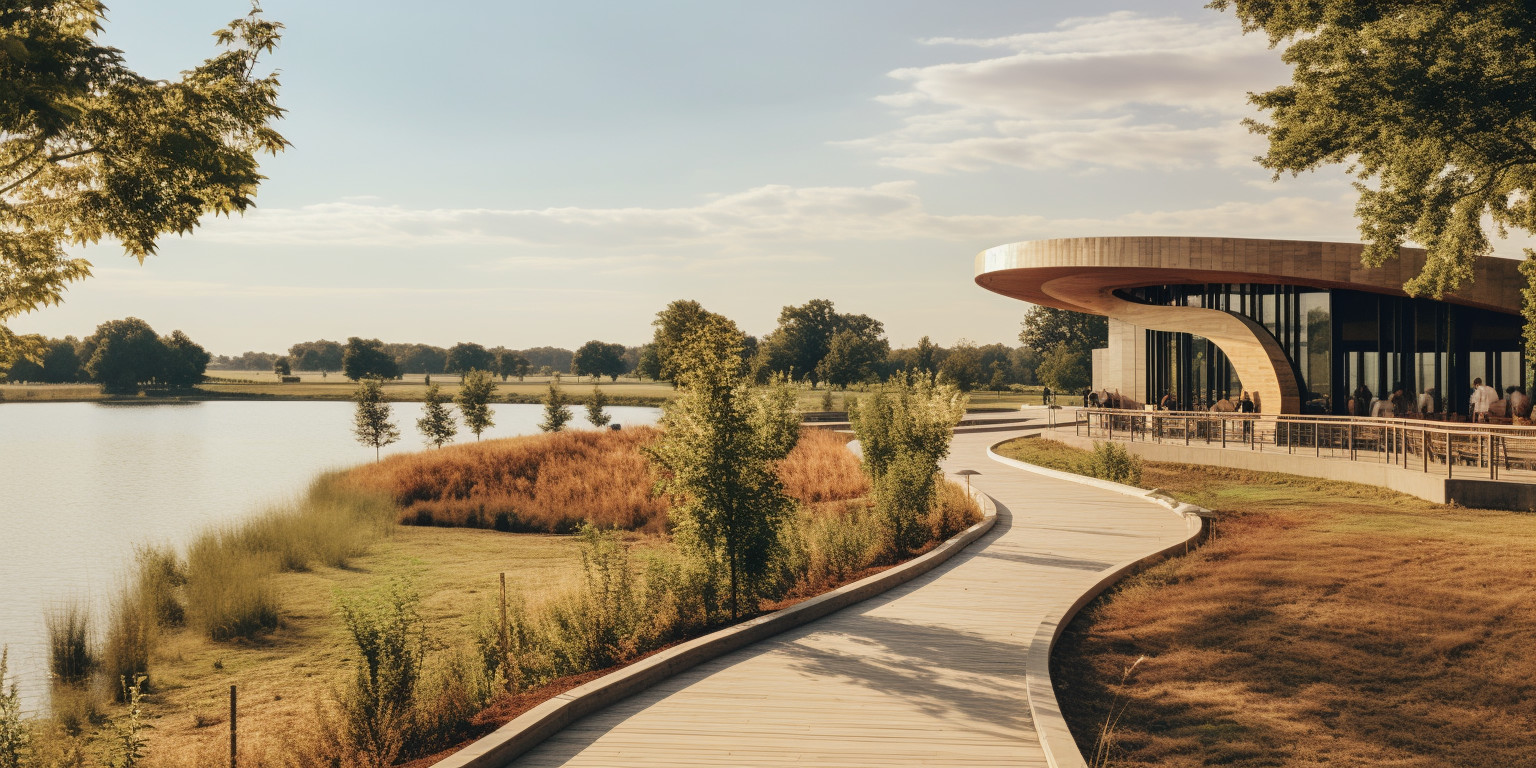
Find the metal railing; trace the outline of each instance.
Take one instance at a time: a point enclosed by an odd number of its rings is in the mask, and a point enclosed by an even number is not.
[[[1394,464],[1403,468],[1452,477],[1463,476],[1536,482],[1536,427],[1410,419],[1211,412],[1140,411],[1082,408],[1082,420],[1075,426],[1076,434],[1093,438],[1242,449]]]

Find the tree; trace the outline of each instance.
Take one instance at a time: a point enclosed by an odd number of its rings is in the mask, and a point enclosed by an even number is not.
[[[1042,355],[1036,373],[1041,383],[1059,393],[1080,391],[1091,384],[1090,370],[1082,355],[1065,344],[1060,344]]]
[[[112,393],[135,393],[142,384],[157,380],[162,372],[165,348],[159,337],[148,324],[137,318],[130,317],[122,320],[109,321],[98,326],[92,340],[95,349],[85,369],[91,380],[100,383],[105,391]]]
[[[496,367],[496,358],[480,344],[462,342],[457,344],[448,351],[445,364],[445,371],[465,373],[472,370],[491,371]]]
[[[845,329],[839,331],[832,336],[827,353],[817,365],[817,378],[831,386],[844,389],[853,384],[867,382],[878,378],[877,368],[889,354],[889,345],[884,338],[872,338],[868,335]]]
[[[916,372],[930,376],[937,374],[940,362],[938,349],[925,334],[919,341],[916,351],[916,358],[914,362],[914,368]]]
[[[645,378],[659,381],[661,377],[661,362],[656,345],[653,343],[642,346],[639,353],[636,368],[637,374]]]
[[[970,392],[985,381],[986,374],[976,347],[966,340],[961,340],[947,355],[940,367],[940,379],[954,385],[962,392]]]
[[[608,401],[606,396],[599,387],[594,384],[592,394],[586,406],[587,420],[595,427],[601,428],[607,425],[611,420],[611,416],[604,410]]]
[[[466,428],[473,433],[478,441],[484,431],[495,425],[489,404],[494,395],[495,383],[490,373],[482,370],[470,370],[463,375],[459,392],[455,395],[455,401],[459,406]]]
[[[715,315],[692,327],[671,352],[682,395],[665,405],[662,437],[647,450],[662,472],[658,487],[678,501],[670,513],[680,545],[715,572],[725,570],[732,617],[739,616],[745,599],[755,600],[765,576],[779,552],[779,529],[794,507],[780,485],[775,467],[796,444],[800,432],[793,391],[781,380],[774,386],[755,390],[745,375],[741,355],[743,336],[729,320]]]
[[[544,419],[539,425],[541,430],[547,432],[559,432],[573,416],[566,407],[569,401],[561,389],[555,382],[551,381],[546,394],[542,401],[545,408]]]
[[[289,376],[293,372],[288,357],[279,357],[274,360],[272,368],[274,373],[279,376]]]
[[[520,353],[509,351],[505,351],[498,356],[498,369],[503,381],[509,376],[516,376],[521,382],[532,368],[530,361]]]
[[[0,16],[0,38],[6,41],[0,68],[0,226],[0,353],[9,356],[22,348],[5,323],[17,315],[60,301],[67,283],[88,277],[91,265],[66,249],[111,237],[140,262],[155,252],[159,235],[194,231],[204,215],[242,213],[249,208],[261,180],[256,155],[282,151],[289,143],[270,126],[284,112],[276,103],[278,79],[255,74],[260,56],[276,47],[282,25],[265,20],[257,7],[215,34],[224,51],[170,81],[147,78],[131,70],[118,50],[97,43],[107,9],[99,0],[35,0],[7,4]]]
[[[844,352],[853,352],[855,357],[851,374],[846,359],[834,361],[839,371],[846,375],[859,376],[863,359],[872,358],[875,364],[884,359],[889,350],[882,323],[864,315],[848,315],[837,313],[831,301],[818,299],[801,306],[787,306],[781,309],[778,327],[763,340],[760,353],[763,371],[808,380],[814,385],[824,380],[827,369],[820,366],[831,350],[833,340],[837,334],[846,332]]]
[[[382,342],[377,339],[364,339],[357,337],[349,337],[343,355],[342,368],[345,375],[355,381],[370,378],[393,379],[400,377],[400,369],[394,357],[387,353]]]
[[[341,370],[344,353],[344,346],[336,341],[317,340],[309,342],[301,342],[290,347],[289,356],[295,369],[301,370],[327,372]]]
[[[613,344],[592,340],[581,346],[573,355],[571,372],[578,376],[589,375],[595,378],[605,375],[616,381],[617,377],[625,372],[623,358],[625,350],[622,344]]]
[[[966,397],[953,385],[936,383],[931,375],[899,375],[868,397],[862,398],[849,408],[849,419],[862,448],[863,466],[872,483],[877,511],[888,527],[894,556],[900,557],[921,543],[923,536],[919,520],[932,507],[939,475],[939,464],[948,454],[953,429],[964,415]]]
[[[439,385],[431,384],[426,389],[423,402],[423,415],[417,422],[417,426],[424,438],[425,444],[440,448],[445,444],[452,441],[458,431],[455,419],[451,411],[446,405],[447,400],[441,393]]]
[[[392,407],[384,400],[382,379],[371,377],[362,379],[354,395],[356,406],[354,433],[359,443],[376,448],[376,462],[380,455],[380,449],[399,440],[400,432],[392,422]]]
[[[1074,351],[1084,353],[1107,345],[1107,318],[1100,316],[1041,306],[1035,306],[1026,312],[1019,335],[1020,342],[1026,347],[1043,353],[1063,343]]]
[[[989,388],[995,392],[1000,393],[1008,388],[1008,379],[1005,367],[1002,362],[994,362],[992,366],[992,374],[989,381]]]
[[[1251,130],[1268,137],[1268,150],[1258,161],[1278,176],[1341,163],[1358,179],[1356,212],[1365,249],[1361,261],[1374,267],[1396,257],[1407,239],[1423,245],[1427,252],[1423,269],[1403,286],[1407,294],[1439,297],[1473,280],[1476,260],[1493,250],[1482,223],[1536,232],[1536,45],[1536,14],[1529,3],[1511,0],[1453,3],[1417,3],[1371,0],[1343,3],[1320,0],[1212,0],[1211,8],[1234,9],[1246,32],[1264,31],[1273,47],[1285,44],[1283,59],[1293,67],[1292,83],[1250,96],[1250,101],[1268,113],[1269,122],[1247,121]],[[1527,344],[1536,347],[1536,313],[1528,313]]]
[[[201,381],[211,358],[209,353],[180,330],[176,330],[167,338],[162,341],[164,349],[163,370],[160,378],[167,387],[183,389],[192,387]]]
[[[690,300],[675,300],[659,312],[652,324],[655,330],[651,347],[657,358],[657,375],[651,377],[657,380],[675,380],[677,371],[673,358],[687,335],[709,319],[723,317],[704,309],[698,302]]]
[[[415,343],[387,343],[383,345],[384,352],[396,361],[399,373],[439,374],[445,372],[447,359],[447,350],[437,346]]]

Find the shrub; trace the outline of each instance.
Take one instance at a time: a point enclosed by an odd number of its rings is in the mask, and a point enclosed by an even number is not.
[[[424,628],[417,607],[420,597],[406,580],[395,578],[381,588],[368,592],[338,596],[338,605],[344,623],[358,652],[352,681],[339,700],[343,730],[347,741],[363,764],[377,768],[392,765],[410,742],[417,688],[420,677],[424,651]]]
[[[146,602],[146,608],[158,625],[169,627],[181,625],[185,620],[185,608],[180,597],[180,593],[186,582],[185,570],[174,550],[168,547],[145,547],[138,548],[135,555],[136,567],[135,582],[140,595]]]
[[[90,647],[88,611],[77,601],[72,600],[62,605],[53,607],[44,618],[49,641],[49,662],[51,676],[55,682],[67,685],[79,685],[85,683],[95,666],[96,658]]]
[[[804,505],[856,499],[869,494],[870,481],[861,470],[858,457],[847,447],[849,435],[820,429],[803,429],[799,441],[778,467],[778,474],[787,495]]]
[[[935,541],[943,541],[959,533],[982,519],[982,512],[976,501],[966,491],[964,487],[951,482],[939,483],[935,500],[927,519],[931,537]]]
[[[21,768],[23,756],[27,750],[30,739],[30,730],[22,713],[18,686],[13,680],[7,689],[6,682],[9,676],[8,667],[8,647],[0,647],[0,768]]]
[[[1122,446],[1109,442],[1095,442],[1093,451],[1087,460],[1086,474],[1102,479],[1135,486],[1140,484],[1142,472],[1142,461]]]

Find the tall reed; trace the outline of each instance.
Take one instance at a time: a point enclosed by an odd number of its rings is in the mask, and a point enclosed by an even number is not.
[[[91,647],[89,627],[89,612],[81,602],[72,599],[62,604],[53,606],[44,618],[49,641],[49,662],[51,676],[55,682],[68,685],[80,685],[87,681],[96,664],[96,657]]]

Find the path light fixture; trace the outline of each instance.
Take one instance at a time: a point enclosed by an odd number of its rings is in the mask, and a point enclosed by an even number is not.
[[[966,489],[969,496],[970,493],[970,477],[974,475],[978,475],[982,474],[978,471],[970,469],[963,469],[956,472],[955,475],[964,476],[966,480]]]

